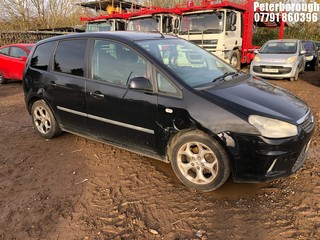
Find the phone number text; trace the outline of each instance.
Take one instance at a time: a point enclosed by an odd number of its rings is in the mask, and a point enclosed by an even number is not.
[[[254,15],[254,21],[257,22],[269,22],[267,21],[274,22],[280,22],[281,18],[283,22],[317,22],[318,20],[318,14],[315,12],[294,12],[274,13],[262,13],[256,12]]]

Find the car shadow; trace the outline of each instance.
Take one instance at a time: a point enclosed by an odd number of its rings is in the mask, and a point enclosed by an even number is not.
[[[320,87],[320,68],[318,65],[315,70],[316,71],[308,70],[307,70],[303,73],[299,75],[299,78],[304,81],[315,86]]]

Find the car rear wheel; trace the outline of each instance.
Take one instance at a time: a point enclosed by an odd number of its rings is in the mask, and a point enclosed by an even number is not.
[[[6,80],[1,72],[0,73],[0,84],[4,84],[7,83],[7,78]]]
[[[222,146],[215,139],[211,138],[206,134],[197,130],[195,131],[191,131],[179,137],[173,144],[171,155],[171,161],[172,167],[176,175],[182,183],[189,187],[191,187],[201,191],[211,191],[220,187],[228,178],[230,174],[230,163],[228,155]]]
[[[37,100],[32,106],[31,113],[34,126],[38,133],[43,137],[48,139],[52,138],[56,136],[62,132],[57,121],[56,120],[50,108],[46,103],[44,100]]]

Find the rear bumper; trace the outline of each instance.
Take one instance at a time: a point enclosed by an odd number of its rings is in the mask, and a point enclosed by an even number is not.
[[[304,163],[307,157],[308,150],[315,127],[314,121],[311,126],[309,125],[307,131],[301,126],[299,126],[299,133],[296,137],[281,139],[268,139],[261,136],[256,136],[233,133],[229,133],[229,135],[233,140],[235,144],[233,147],[229,147],[233,160],[232,162],[233,178],[235,182],[264,182],[288,176],[296,172]]]

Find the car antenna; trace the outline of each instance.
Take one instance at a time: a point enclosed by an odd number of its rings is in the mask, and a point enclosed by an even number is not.
[[[156,27],[152,25],[152,26],[156,31],[158,33],[161,35],[161,38],[165,38],[165,35],[159,31]]]

